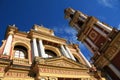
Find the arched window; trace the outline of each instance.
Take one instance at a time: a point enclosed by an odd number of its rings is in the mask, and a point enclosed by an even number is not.
[[[27,58],[27,49],[25,47],[21,46],[18,46],[18,45],[14,47],[14,58],[18,58],[25,59]]]
[[[25,59],[25,55],[24,51],[20,50],[15,50],[14,57],[16,58],[20,58]]]
[[[52,52],[54,51],[49,50],[45,50],[45,55],[46,53],[48,58],[56,57],[57,56],[56,53]]]

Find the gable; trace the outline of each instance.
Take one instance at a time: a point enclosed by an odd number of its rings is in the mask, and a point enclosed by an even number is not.
[[[86,68],[88,67],[80,63],[78,63],[74,61],[63,56],[62,57],[56,58],[50,58],[43,60],[38,60],[40,61],[39,64],[43,64],[46,65],[59,67],[70,68],[84,69],[88,69]]]

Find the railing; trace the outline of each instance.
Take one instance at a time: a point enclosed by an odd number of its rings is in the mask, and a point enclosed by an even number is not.
[[[29,64],[29,60],[27,59],[14,58],[13,60],[13,64]]]

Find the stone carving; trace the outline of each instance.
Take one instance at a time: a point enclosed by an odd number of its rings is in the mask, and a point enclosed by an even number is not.
[[[53,61],[46,61],[45,64],[49,65],[62,67],[75,68],[83,68],[83,67],[82,63],[81,65],[77,63],[72,62],[60,59],[58,61],[57,59]]]
[[[41,71],[39,72],[45,73],[58,74],[64,74],[68,75],[66,74],[73,75],[79,75],[86,74],[87,76],[87,72],[86,71],[78,70],[68,70],[64,69],[66,70],[60,69],[53,69],[45,67],[38,69]]]
[[[29,77],[27,73],[23,73],[13,72],[8,72],[4,75],[8,77],[9,77],[13,76],[11,77],[24,77],[22,78],[26,77]]]
[[[98,63],[95,64],[98,65],[99,67],[104,67],[103,63],[105,64],[106,63],[106,66],[109,63],[110,60],[112,60],[119,51],[120,49],[120,35],[117,36],[118,38],[115,39],[114,41],[112,42],[112,44],[110,44],[111,46],[106,51],[104,55],[103,58],[99,59]],[[119,33],[120,34],[120,33]],[[112,47],[111,47],[112,46]],[[104,59],[103,58],[104,58]],[[106,58],[106,59],[105,58]],[[105,59],[105,60],[104,60]]]

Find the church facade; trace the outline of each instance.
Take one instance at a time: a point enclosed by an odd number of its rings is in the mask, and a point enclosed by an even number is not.
[[[54,35],[54,31],[44,27],[43,26],[35,25],[33,27],[29,32],[25,32],[19,31],[19,29],[13,25],[14,26],[9,25],[6,31],[5,40],[2,41],[2,45],[0,48],[0,80],[103,80],[101,79],[97,79],[92,71],[91,73],[90,70],[91,65],[81,52],[79,49],[77,44],[67,44],[67,41],[64,39],[57,37]]]
[[[101,22],[96,18],[92,16],[88,16],[88,15],[82,13],[82,12],[75,10],[71,8],[66,8],[64,14],[65,12],[65,18],[67,18],[70,22],[69,21],[70,26],[71,26],[76,29],[77,33],[78,32],[77,36],[79,41],[83,42],[88,49],[93,53],[93,55],[92,59],[91,59],[93,63],[97,68],[98,69],[102,71],[104,76],[106,76],[106,79],[109,80],[120,80],[120,49],[120,31],[102,22]]]

